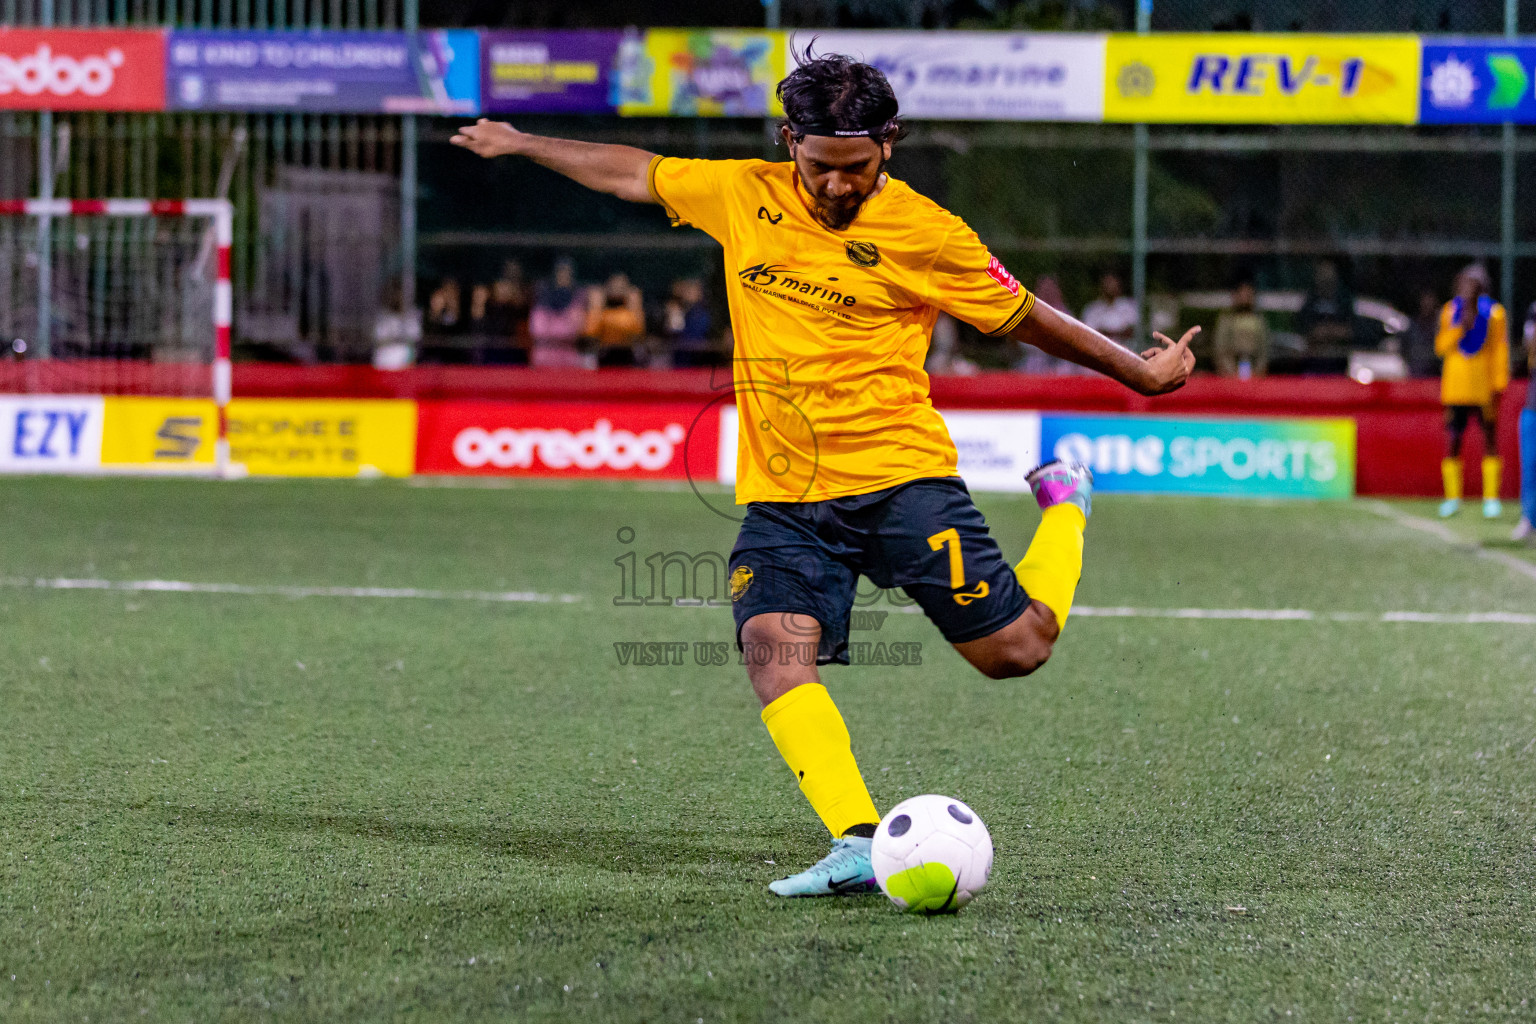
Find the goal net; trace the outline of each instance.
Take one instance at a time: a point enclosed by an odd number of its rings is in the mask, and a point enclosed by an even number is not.
[[[225,410],[230,396],[230,284],[231,206],[225,200],[32,200],[0,200],[0,394],[145,397],[204,400],[211,410],[207,429],[213,451],[182,468],[228,469]]]

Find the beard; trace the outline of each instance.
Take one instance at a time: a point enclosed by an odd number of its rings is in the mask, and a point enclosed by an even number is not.
[[[825,227],[835,231],[842,231],[850,226],[861,211],[863,206],[878,188],[885,171],[886,161],[882,160],[876,172],[875,185],[869,193],[835,199],[831,199],[820,196],[813,196],[811,207],[814,218]]]
[[[826,200],[818,198],[813,206],[813,215],[818,222],[831,230],[840,231],[845,229],[853,223],[868,197],[862,195],[855,198],[845,198],[841,200]]]

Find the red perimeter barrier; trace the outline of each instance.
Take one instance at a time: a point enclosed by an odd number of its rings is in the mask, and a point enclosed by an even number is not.
[[[1145,399],[1105,379],[1093,377],[1039,377],[1008,373],[989,373],[968,377],[935,377],[932,383],[932,397],[938,408],[1151,413],[1256,417],[1353,417],[1358,427],[1357,491],[1363,495],[1437,496],[1441,491],[1439,464],[1445,442],[1437,381],[1429,380],[1360,384],[1346,378],[1277,377],[1245,382],[1197,375],[1182,391],[1157,399]],[[237,364],[234,368],[234,394],[247,397],[390,398],[433,400],[622,402],[637,403],[704,401],[730,388],[729,376],[722,370],[659,371],[620,369],[592,372],[428,365],[400,371],[381,371],[365,366],[301,366],[277,364]],[[134,394],[188,394],[189,368],[172,364],[125,364],[114,361],[36,361],[0,364],[0,393],[32,392]],[[1517,381],[1507,391],[1501,412],[1499,449],[1506,461],[1503,490],[1507,498],[1518,493],[1516,430],[1525,381]],[[1469,429],[1464,452],[1469,494],[1479,494],[1478,472],[1483,443],[1478,431]]]

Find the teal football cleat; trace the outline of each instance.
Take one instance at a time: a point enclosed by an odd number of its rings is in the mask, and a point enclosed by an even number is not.
[[[799,897],[866,894],[879,891],[871,861],[872,838],[849,836],[833,840],[831,852],[816,864],[802,872],[770,883],[769,887],[775,894],[786,897]]]
[[[1438,510],[1438,514],[1440,518],[1448,518],[1454,516],[1459,512],[1461,505],[1460,499],[1448,498],[1441,503]]]
[[[1093,474],[1089,467],[1079,464],[1069,464],[1060,460],[1053,460],[1037,467],[1026,475],[1026,481],[1042,510],[1064,503],[1076,505],[1083,513],[1085,518],[1091,515],[1091,501]]]
[[[1486,519],[1498,519],[1502,514],[1503,508],[1501,501],[1497,498],[1486,498],[1483,502],[1482,516]]]

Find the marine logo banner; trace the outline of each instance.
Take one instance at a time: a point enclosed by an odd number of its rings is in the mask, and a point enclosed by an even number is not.
[[[1105,107],[1106,121],[1182,123],[1415,123],[1418,111],[1419,37],[1407,35],[1258,35],[1216,34],[1110,35],[1107,45]]]
[[[914,118],[1097,122],[1103,119],[1105,43],[1104,34],[1053,32],[1048,33],[924,31],[806,31],[792,35],[791,45],[797,49],[814,40],[818,52],[846,54],[879,68],[891,82],[904,116]]]

